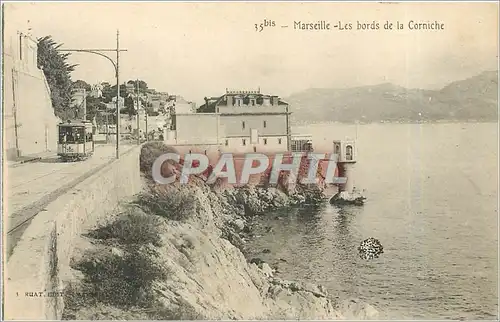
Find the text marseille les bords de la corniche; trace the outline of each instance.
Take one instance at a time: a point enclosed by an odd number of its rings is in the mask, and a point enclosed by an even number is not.
[[[405,24],[399,21],[392,22],[388,21],[381,22],[377,21],[366,22],[360,21],[356,21],[355,23],[338,21],[334,24],[324,20],[312,22],[304,21],[294,21],[293,28],[297,30],[368,30],[391,29],[427,30],[444,30],[444,23],[433,21],[422,22],[411,20]]]

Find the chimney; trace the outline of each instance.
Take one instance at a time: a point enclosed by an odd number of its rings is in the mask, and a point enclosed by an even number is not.
[[[208,101],[209,101],[207,97],[204,98],[205,102],[205,110],[209,109],[208,108]]]
[[[278,104],[279,99],[278,96],[272,96],[271,98],[272,106],[277,106]]]
[[[233,96],[231,95],[226,95],[227,99],[227,105],[229,106],[233,106]]]

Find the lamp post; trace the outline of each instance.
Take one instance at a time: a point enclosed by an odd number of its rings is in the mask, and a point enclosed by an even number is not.
[[[86,102],[86,96],[87,94],[85,88],[83,88],[83,120],[86,121],[87,119],[86,120],[87,115]]]
[[[136,113],[137,131],[137,144],[140,145],[140,136],[139,132],[140,128],[139,109],[139,82],[140,81],[136,80],[136,87],[137,91],[136,98],[136,102],[137,108]]]
[[[287,143],[287,151],[290,152],[291,152],[292,148],[291,141],[291,135],[289,118],[291,113],[289,111],[289,107],[290,106],[286,105],[286,125]]]
[[[116,40],[116,49],[58,49],[59,51],[68,52],[82,52],[94,54],[101,56],[107,59],[112,63],[115,70],[116,84],[117,88],[116,105],[116,152],[116,159],[119,159],[120,153],[119,154],[120,131],[120,108],[119,104],[120,100],[119,67],[119,62],[120,52],[128,50],[126,49],[119,49],[119,32],[117,29]],[[111,58],[102,52],[116,52],[116,62]]]

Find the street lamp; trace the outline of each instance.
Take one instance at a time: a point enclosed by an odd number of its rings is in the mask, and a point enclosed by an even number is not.
[[[128,50],[126,49],[119,49],[119,32],[117,29],[116,49],[58,49],[59,51],[72,52],[83,52],[95,54],[103,57],[107,59],[112,63],[115,70],[116,84],[117,88],[116,105],[116,113],[117,117],[116,126],[116,159],[119,159],[120,154],[119,152],[120,130],[120,108],[119,104],[120,100],[120,94],[119,71],[119,62],[120,52]],[[111,58],[102,52],[116,52],[116,62]]]

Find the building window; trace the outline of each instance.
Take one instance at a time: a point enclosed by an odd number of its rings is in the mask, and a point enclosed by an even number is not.
[[[242,145],[245,146],[246,144],[246,139],[242,139]]]
[[[245,121],[242,121],[242,129],[245,129]]]
[[[263,127],[266,128],[267,126],[267,122],[265,121],[263,121]]]
[[[267,145],[267,138],[264,138],[263,141],[264,145]]]
[[[229,140],[225,140],[225,146],[228,146],[229,144]]]
[[[282,145],[280,144],[282,144],[282,139],[280,138],[278,138],[278,144]]]
[[[346,147],[346,160],[350,161],[353,160],[353,151],[352,146],[348,145]]]

